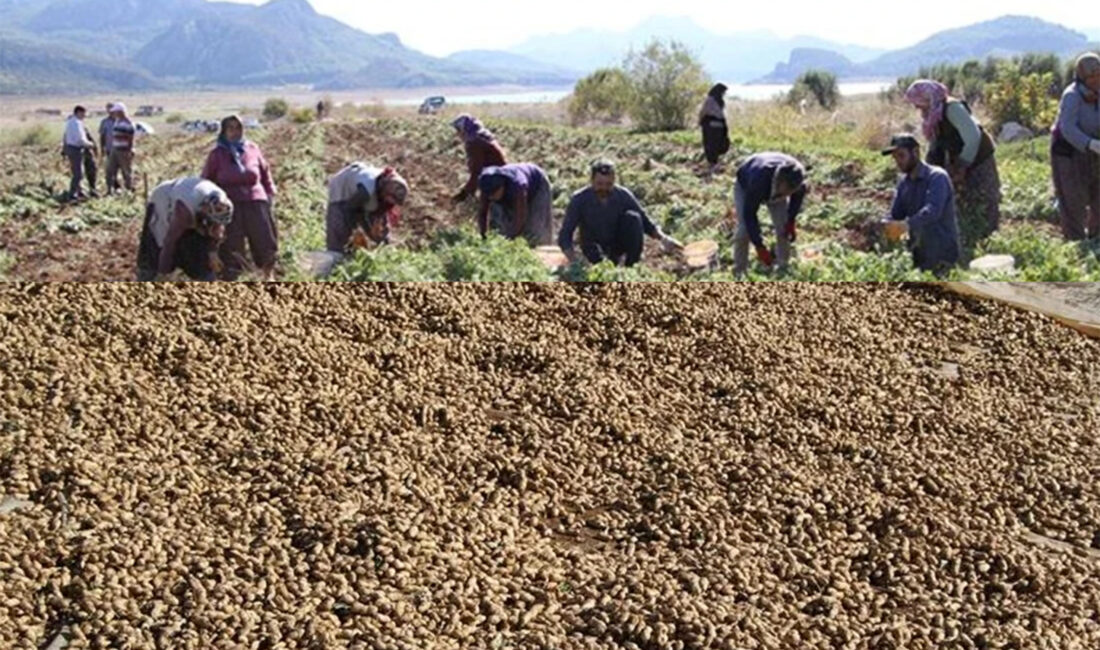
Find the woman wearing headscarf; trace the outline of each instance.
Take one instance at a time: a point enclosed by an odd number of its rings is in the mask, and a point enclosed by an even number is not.
[[[710,166],[709,175],[713,175],[718,172],[720,158],[729,151],[730,147],[729,129],[725,114],[727,86],[719,82],[710,91],[699,113],[699,123],[702,133],[705,157]]]
[[[272,205],[276,192],[271,170],[258,145],[244,138],[243,121],[233,114],[222,121],[217,144],[208,157],[201,177],[213,182],[225,190],[235,207],[234,217],[227,229],[225,240],[220,250],[226,280],[234,281],[240,276],[245,266],[245,243],[247,239],[253,262],[264,280],[273,280],[278,246],[277,228],[272,209]]]
[[[969,248],[998,229],[1000,221],[1001,184],[995,155],[996,149],[993,139],[975,118],[966,102],[950,96],[947,87],[937,81],[919,80],[911,85],[906,94],[906,100],[921,111],[923,119],[922,131],[929,144],[929,151],[926,157],[927,164],[944,168],[951,175],[960,203],[960,224],[964,246]]]
[[[532,246],[548,246],[553,244],[552,198],[552,185],[546,173],[537,165],[525,163],[486,168],[479,176],[478,183],[481,196],[478,220],[479,231],[483,238],[487,235],[491,212],[494,221],[491,225],[508,239],[517,239],[523,235]]]
[[[1058,200],[1063,232],[1067,239],[1075,241],[1100,238],[1100,55],[1089,53],[1077,59],[1075,81],[1065,91],[1062,97],[1059,114],[1052,138],[1052,166],[1055,190]]]
[[[493,133],[474,117],[465,114],[458,117],[452,124],[456,131],[457,137],[464,143],[469,174],[469,179],[462,189],[453,198],[454,203],[460,203],[475,195],[478,189],[478,178],[484,169],[492,166],[499,167],[507,164],[506,155]]]

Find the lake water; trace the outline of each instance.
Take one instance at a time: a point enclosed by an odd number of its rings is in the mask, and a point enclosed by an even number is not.
[[[449,104],[527,104],[556,103],[571,94],[573,88],[556,89],[488,94],[467,93],[459,92],[445,95]],[[766,100],[789,91],[792,86],[779,84],[763,84],[761,85],[732,85],[729,92],[730,97],[748,100]],[[861,82],[859,83],[841,83],[839,87],[841,94],[845,96],[876,94],[891,87],[893,83],[881,82]],[[418,106],[424,101],[421,97],[387,100],[385,104],[399,106]]]

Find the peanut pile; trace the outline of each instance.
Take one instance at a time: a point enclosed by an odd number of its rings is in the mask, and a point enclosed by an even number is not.
[[[1087,650],[1100,647],[1100,344],[1036,315],[950,295],[933,286],[139,286],[11,285],[0,287],[0,483],[0,616],[0,648],[41,648],[61,634],[73,648],[813,648],[1038,648]]]

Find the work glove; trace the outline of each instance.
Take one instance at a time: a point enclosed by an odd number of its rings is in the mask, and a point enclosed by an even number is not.
[[[795,243],[797,240],[797,229],[796,222],[793,218],[789,220],[787,225],[785,229],[785,233],[790,243]]]
[[[1089,144],[1089,150],[1095,154],[1100,156],[1100,140],[1092,140]]]
[[[769,268],[773,266],[775,261],[774,256],[770,250],[763,246],[760,246],[756,248],[757,257],[762,265]]]
[[[684,250],[684,245],[677,240],[666,234],[662,234],[661,239],[661,243],[663,250],[666,254],[676,251]]]

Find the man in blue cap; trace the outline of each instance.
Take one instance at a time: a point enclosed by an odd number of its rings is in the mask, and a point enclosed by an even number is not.
[[[960,263],[961,251],[955,193],[950,176],[944,169],[929,165],[921,160],[919,141],[909,133],[893,136],[890,146],[882,152],[884,156],[892,156],[902,175],[890,214],[890,220],[906,222],[909,232],[909,248],[913,255],[915,266],[924,271],[930,271],[942,277]]]

